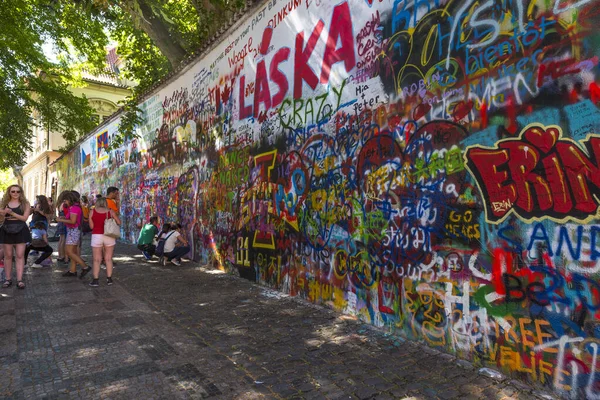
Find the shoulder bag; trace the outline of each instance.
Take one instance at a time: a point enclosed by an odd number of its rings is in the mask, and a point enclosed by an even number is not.
[[[160,238],[158,241],[157,246],[155,251],[155,255],[159,256],[157,257],[162,257],[164,254],[164,247],[167,240],[175,231],[170,232],[165,238]]]
[[[104,223],[104,235],[114,238],[120,238],[121,236],[120,228],[119,226],[113,218],[107,218]],[[108,213],[110,217],[110,210]]]
[[[27,227],[27,225],[25,222],[18,220],[16,222],[10,223],[9,224],[5,217],[4,223],[2,224],[2,228],[6,234],[11,234],[9,235],[18,234],[22,229]]]

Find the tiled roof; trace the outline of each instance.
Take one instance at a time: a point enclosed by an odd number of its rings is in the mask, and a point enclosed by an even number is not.
[[[119,80],[113,75],[105,73],[97,74],[93,74],[88,71],[84,70],[82,73],[82,78],[86,81],[100,83],[109,85],[114,86],[126,88],[127,86],[119,82]]]
[[[119,65],[121,62],[119,56],[116,51],[116,47],[109,49],[106,56],[106,60],[110,70],[114,73],[117,74],[119,73]]]
[[[84,69],[82,72],[82,78],[87,81],[100,83],[125,88],[128,86],[119,81],[117,77],[119,73],[119,66],[121,62],[120,58],[116,50],[116,46],[107,50],[106,59],[107,65],[108,65],[102,73],[92,73],[89,71]]]

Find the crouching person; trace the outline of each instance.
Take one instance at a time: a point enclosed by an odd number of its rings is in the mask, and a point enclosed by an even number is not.
[[[152,216],[149,221],[142,229],[140,232],[137,243],[137,248],[141,250],[146,260],[150,260],[155,253],[156,249],[154,242],[156,237],[158,233],[158,216]]]
[[[181,265],[181,257],[189,252],[190,248],[186,239],[183,233],[182,224],[173,224],[174,231],[168,233],[164,246],[164,256],[163,265],[168,262],[172,262],[173,264],[178,266]]]
[[[41,255],[33,262],[32,268],[42,268],[42,262],[52,255],[53,251],[52,247],[49,245],[47,235],[46,227],[45,223],[41,221],[34,222],[33,228],[31,232],[32,239],[31,243],[26,246],[25,255],[25,259],[26,261],[31,250],[41,251]]]

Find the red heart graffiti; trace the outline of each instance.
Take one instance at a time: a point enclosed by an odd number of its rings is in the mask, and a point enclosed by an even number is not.
[[[559,138],[560,134],[558,128],[549,128],[545,130],[540,127],[535,126],[526,130],[523,136],[527,141],[543,152],[547,153],[552,150]]]

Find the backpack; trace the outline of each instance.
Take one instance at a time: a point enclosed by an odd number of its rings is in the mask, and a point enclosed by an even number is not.
[[[158,257],[162,257],[164,254],[164,248],[166,241],[175,231],[170,232],[165,238],[160,238],[158,241],[156,248],[155,253]]]
[[[30,245],[33,247],[34,247],[38,248],[47,246],[47,244],[44,240],[43,238],[32,238]],[[46,233],[47,235],[47,232]]]
[[[80,226],[82,231],[82,233],[87,233],[92,232],[92,229],[89,224],[89,221],[83,220]]]
[[[80,226],[83,233],[88,233],[92,231],[92,230],[89,224],[89,208],[86,206],[82,206],[81,205],[83,218]]]
[[[29,244],[33,247],[38,248],[44,247],[48,244],[42,239],[32,239],[31,243]]]

